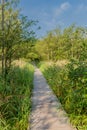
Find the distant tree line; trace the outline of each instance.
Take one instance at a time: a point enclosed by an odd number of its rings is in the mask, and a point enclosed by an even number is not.
[[[37,41],[37,43],[35,47],[36,50],[39,58],[41,59],[39,60],[51,60],[56,61],[62,59],[71,59],[75,58],[76,59],[83,60],[87,58],[87,29],[86,29],[82,27],[78,27],[74,25],[70,25],[72,26],[66,28],[63,30],[60,29],[62,28],[58,28],[51,31],[42,39]]]

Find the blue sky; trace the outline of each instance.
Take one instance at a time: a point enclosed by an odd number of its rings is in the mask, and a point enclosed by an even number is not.
[[[21,0],[20,4],[21,10],[22,8],[22,13],[27,16],[28,16],[29,19],[37,20],[39,21],[38,26],[40,25],[41,29],[37,31],[36,32],[38,36],[38,37],[42,37],[43,36],[47,34],[45,33],[53,29],[54,29],[59,26],[62,26],[60,27],[64,28],[74,23],[76,23],[76,25],[85,27],[86,26],[87,28],[87,0]]]

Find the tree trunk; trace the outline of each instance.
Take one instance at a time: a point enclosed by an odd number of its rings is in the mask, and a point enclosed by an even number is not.
[[[4,50],[5,46],[4,35],[4,0],[1,0],[2,6],[2,30],[3,34],[2,43],[2,74],[4,78],[4,69],[5,65],[4,58]]]

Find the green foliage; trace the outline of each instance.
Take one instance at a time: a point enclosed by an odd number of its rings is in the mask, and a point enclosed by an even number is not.
[[[28,117],[30,113],[31,107],[31,97],[33,85],[33,75],[34,69],[32,65],[28,64],[26,66],[22,68],[18,67],[12,67],[7,77],[7,81],[5,83],[4,80],[0,79],[0,110],[1,110],[0,115],[0,130],[27,130],[28,124]]]
[[[40,58],[37,57],[39,57],[37,53],[36,54],[35,45],[36,41],[27,41],[29,42],[19,44],[19,45],[14,46],[15,51],[16,49],[16,54],[15,52],[14,57],[15,59],[24,58],[28,59],[30,61],[34,61]]]
[[[32,47],[28,44],[34,43],[36,38],[35,37],[35,33],[32,28],[33,25],[36,25],[37,21],[29,20],[28,17],[21,15],[19,10],[17,6],[19,0],[10,0],[9,2],[3,1],[1,3],[3,2],[3,4],[1,4],[1,12],[3,13],[0,13],[0,22],[2,26],[1,28],[0,26],[0,49],[2,50],[0,56],[1,56],[0,59],[2,59],[2,74],[6,79],[6,76],[8,73],[10,69],[12,61],[13,61],[15,57],[15,59],[20,58],[26,58],[26,56],[31,48]]]
[[[87,93],[87,64],[77,60],[72,60],[65,66],[63,66],[61,67],[55,64],[56,65],[47,66],[43,65],[43,62],[40,66],[41,69],[43,73],[51,87],[53,91],[61,102],[64,108],[69,115],[71,121],[73,125],[74,125],[80,130],[85,130],[87,129],[86,125],[87,126]]]
[[[37,42],[36,46],[36,50],[39,55],[42,61],[43,60],[51,60],[55,61],[65,59],[69,59],[73,58],[78,59],[80,60],[84,58],[84,57],[87,58],[87,36],[86,38],[87,30],[85,28],[79,27],[74,26],[76,25],[70,25],[72,26],[68,27],[63,30],[60,29],[62,28],[58,28],[50,32],[46,35],[47,36]]]

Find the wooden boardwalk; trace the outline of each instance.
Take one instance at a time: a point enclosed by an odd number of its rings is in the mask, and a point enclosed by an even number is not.
[[[45,79],[39,69],[35,68],[34,79],[34,87],[32,101],[33,105],[32,103],[32,111],[30,121],[30,126],[29,130],[75,130],[70,124],[67,117],[66,113],[62,110],[60,102],[59,102],[55,96],[52,91],[49,87]]]

